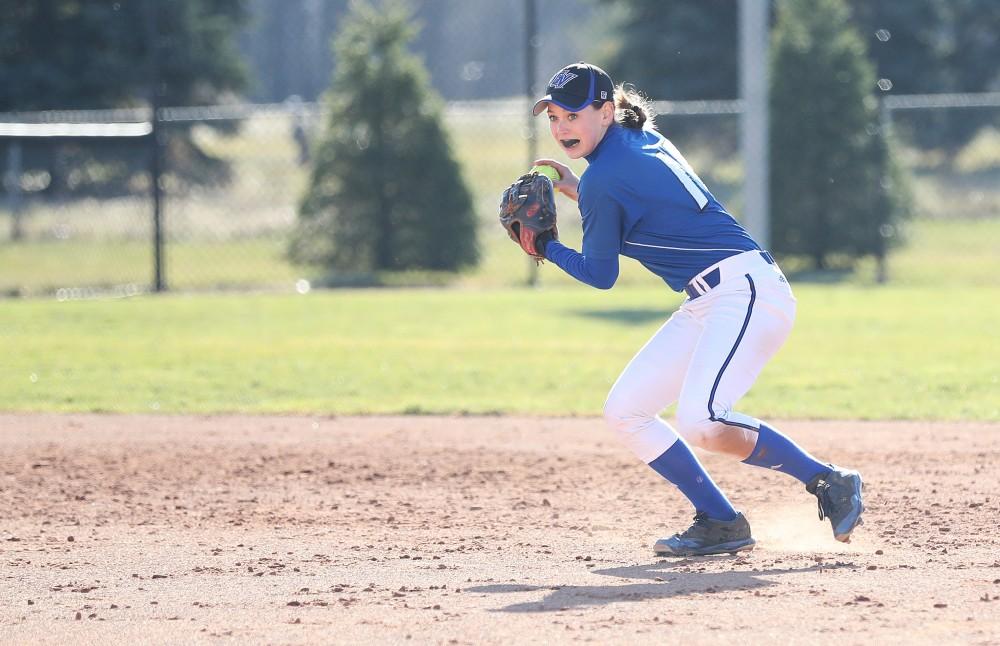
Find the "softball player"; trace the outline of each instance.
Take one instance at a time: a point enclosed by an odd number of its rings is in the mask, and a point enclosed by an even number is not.
[[[578,280],[601,289],[610,289],[618,278],[618,255],[633,258],[688,298],[627,365],[608,395],[603,414],[608,424],[634,454],[681,490],[695,508],[694,522],[687,530],[655,543],[655,554],[686,556],[751,550],[755,544],[748,522],[712,480],[688,445],[727,454],[751,465],[781,471],[801,481],[818,500],[820,519],[830,518],[836,540],[848,542],[863,513],[861,475],[818,460],[772,426],[733,409],[789,335],[797,304],[787,282],[774,260],[718,202],[674,145],[652,127],[650,110],[639,94],[614,85],[606,71],[583,62],[565,67],[551,78],[545,95],[534,106],[534,115],[546,111],[553,138],[570,159],[586,158],[589,166],[579,179],[566,165],[546,158],[535,162],[558,170],[555,188],[579,203],[583,230],[582,253],[568,248],[548,234],[538,241],[538,252]],[[676,401],[676,427],[669,425],[658,413]]]

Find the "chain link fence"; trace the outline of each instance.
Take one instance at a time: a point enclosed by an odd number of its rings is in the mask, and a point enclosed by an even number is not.
[[[160,109],[155,125],[148,109],[0,115],[0,162],[4,188],[0,200],[0,292],[4,295],[54,295],[60,298],[135,294],[155,289],[158,277],[169,290],[267,289],[292,290],[325,279],[321,268],[296,266],[287,259],[287,245],[309,177],[311,159],[328,117],[321,103],[290,102],[279,104]],[[1000,94],[893,97],[885,102],[887,120],[902,145],[902,159],[914,182],[919,217],[1000,217]],[[541,120],[528,122],[526,98],[506,100],[448,103],[443,116],[481,222],[482,263],[461,280],[484,285],[522,283],[528,271],[521,258],[507,252],[505,235],[493,220],[500,191],[526,168],[532,155],[560,157]],[[741,212],[742,165],[739,154],[740,101],[655,103],[658,127],[676,142],[716,194],[737,214]],[[959,147],[928,147],[919,139],[945,110],[973,112],[983,123],[969,143]],[[153,199],[154,141],[159,141],[161,156],[159,209]],[[162,242],[157,244],[155,212],[159,212]],[[584,162],[574,162],[575,171],[582,172]],[[574,231],[563,234],[573,244]],[[575,212],[568,203],[561,212]]]
[[[883,102],[884,127],[889,130],[901,145],[901,160],[910,177],[916,203],[916,216],[924,218],[1000,218],[1000,92],[968,94],[939,94],[887,96]]]
[[[150,111],[77,112],[16,115],[21,124],[31,124],[31,130],[0,127],[0,145],[4,153],[4,197],[0,220],[0,292],[11,294],[52,294],[68,298],[98,294],[132,294],[154,289],[158,283],[173,290],[274,288],[292,285],[302,274],[284,258],[285,240],[295,221],[297,202],[307,181],[309,147],[319,129],[320,107],[313,105],[284,104],[160,109],[154,135]],[[155,142],[159,142],[159,196],[153,192]],[[133,126],[129,136],[113,133]],[[157,244],[157,220],[160,225],[162,242]]]

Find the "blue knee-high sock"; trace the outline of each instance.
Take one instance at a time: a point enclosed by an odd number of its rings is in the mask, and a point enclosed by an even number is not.
[[[744,463],[780,471],[790,475],[807,484],[816,476],[829,471],[831,466],[820,462],[796,444],[789,438],[766,424],[761,423],[756,444],[750,456],[743,460]]]
[[[710,477],[689,447],[682,439],[678,438],[670,448],[648,465],[659,474],[678,487],[699,512],[705,512],[710,518],[727,521],[736,518],[737,513],[727,498]]]

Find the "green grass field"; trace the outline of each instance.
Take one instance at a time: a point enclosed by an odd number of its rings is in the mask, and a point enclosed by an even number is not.
[[[482,413],[599,414],[605,393],[628,359],[679,303],[679,297],[662,287],[628,286],[605,292],[567,285],[535,289],[318,290],[307,294],[213,294],[150,296],[117,300],[0,300],[1,410],[23,411],[192,412],[409,413]],[[814,418],[1000,420],[1000,344],[995,343],[996,322],[1000,319],[1000,286],[945,288],[798,284],[799,318],[791,339],[740,407],[751,415]]]

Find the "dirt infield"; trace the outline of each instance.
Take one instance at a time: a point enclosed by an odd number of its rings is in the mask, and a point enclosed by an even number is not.
[[[819,456],[859,468],[866,475],[869,512],[852,545],[837,544],[816,516],[815,500],[789,477],[703,454],[707,466],[754,527],[759,547],[749,555],[663,561],[651,555],[652,541],[688,525],[690,513],[677,492],[623,450],[596,419],[448,418],[178,417],[0,415],[0,640],[4,643],[442,643],[446,644],[591,642],[602,643],[804,643],[1000,643],[1000,424],[852,423],[786,422],[778,425]]]

